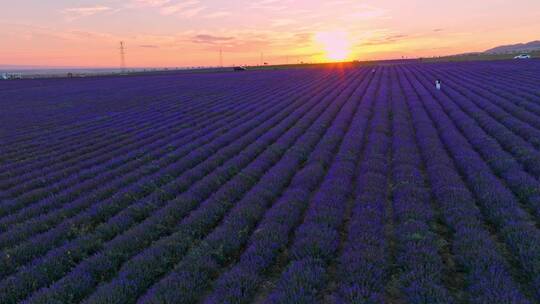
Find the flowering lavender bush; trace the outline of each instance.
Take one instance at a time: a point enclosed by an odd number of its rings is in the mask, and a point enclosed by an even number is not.
[[[0,85],[0,303],[484,303],[537,303],[540,297],[540,61],[521,62],[427,63],[404,61],[371,65],[340,64],[304,69],[249,71],[245,73],[167,73],[159,75],[8,81]],[[440,90],[435,88],[434,79],[443,79]]]

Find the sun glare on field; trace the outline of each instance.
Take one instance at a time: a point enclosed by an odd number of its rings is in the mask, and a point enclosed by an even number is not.
[[[349,58],[351,51],[351,45],[346,32],[320,32],[315,35],[315,41],[320,44],[323,49],[325,53],[325,59],[332,61],[343,61]]]

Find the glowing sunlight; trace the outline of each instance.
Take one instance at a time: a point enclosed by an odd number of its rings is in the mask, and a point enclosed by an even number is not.
[[[320,32],[315,35],[315,40],[322,48],[325,54],[325,60],[332,61],[344,61],[350,58],[351,52],[351,44],[348,36],[346,32],[337,31],[339,32]]]

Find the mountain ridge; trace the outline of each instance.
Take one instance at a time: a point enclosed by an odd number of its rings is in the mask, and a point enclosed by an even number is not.
[[[535,51],[540,50],[540,40],[530,41],[532,42],[514,44],[504,45],[498,46],[485,51],[483,52],[486,54],[500,54],[519,53]]]

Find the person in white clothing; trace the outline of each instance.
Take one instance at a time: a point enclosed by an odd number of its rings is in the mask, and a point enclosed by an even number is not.
[[[436,87],[437,90],[441,90],[441,80],[437,79],[435,83]]]

